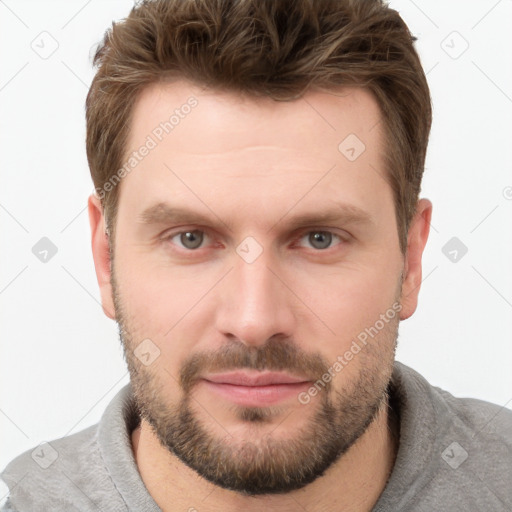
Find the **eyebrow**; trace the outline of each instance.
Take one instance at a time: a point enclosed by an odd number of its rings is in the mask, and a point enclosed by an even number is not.
[[[291,217],[290,211],[286,213],[278,220],[274,224],[269,230],[270,231],[276,226],[284,221],[287,216],[291,218],[285,223],[289,228],[294,229],[301,226],[323,224],[342,221],[345,224],[361,224],[374,225],[375,224],[370,214],[364,210],[354,205],[346,204],[338,204],[333,207],[320,211],[302,213]],[[175,206],[161,202],[147,208],[137,216],[137,222],[148,225],[155,224],[177,223],[208,224],[212,223],[213,218],[183,206]],[[231,224],[225,222],[211,210],[212,216],[216,218],[229,229],[231,230]]]

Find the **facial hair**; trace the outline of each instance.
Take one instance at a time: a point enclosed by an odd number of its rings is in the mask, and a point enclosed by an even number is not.
[[[181,396],[177,401],[170,403],[164,390],[165,383],[173,382],[170,374],[162,368],[159,376],[151,367],[144,366],[133,353],[139,338],[132,326],[134,319],[119,293],[113,268],[112,283],[117,323],[130,377],[135,404],[141,418],[146,420],[163,447],[202,477],[220,487],[248,496],[282,494],[302,488],[323,475],[361,437],[388,402],[388,388],[392,371],[398,333],[398,316],[389,322],[355,357],[359,358],[359,372],[339,390],[334,387],[335,376],[318,391],[318,399],[306,405],[300,405],[291,413],[312,415],[305,426],[292,432],[284,439],[268,433],[257,437],[255,428],[260,424],[275,422],[277,427],[279,423],[275,418],[283,411],[278,407],[246,407],[237,405],[233,410],[239,422],[245,422],[252,434],[245,440],[235,439],[228,433],[221,435],[214,433],[215,418],[203,414],[206,420],[199,418],[204,408],[194,397],[194,389],[202,375],[211,373],[245,369],[279,371],[308,376],[312,382],[318,382],[332,365],[318,352],[306,353],[298,349],[296,344],[285,338],[273,337],[261,346],[247,346],[239,341],[231,341],[219,350],[193,353],[181,363],[178,382]],[[305,408],[315,407],[314,414]]]

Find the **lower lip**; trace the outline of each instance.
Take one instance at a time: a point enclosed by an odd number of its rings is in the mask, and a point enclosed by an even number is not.
[[[259,407],[271,405],[285,400],[292,397],[296,398],[300,392],[305,390],[310,386],[310,382],[305,382],[256,386],[246,386],[222,383],[216,383],[205,380],[201,381],[206,385],[209,390],[223,397],[236,404],[251,407]]]

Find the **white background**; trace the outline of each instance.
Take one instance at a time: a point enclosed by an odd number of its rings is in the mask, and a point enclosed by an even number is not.
[[[128,14],[132,1],[26,1],[0,0],[0,44],[2,51],[0,82],[0,230],[0,391],[0,469],[16,455],[40,443],[79,431],[98,421],[109,400],[129,381],[115,323],[103,316],[91,255],[86,200],[92,189],[85,153],[84,100],[92,77],[91,50],[111,22]],[[511,42],[512,0],[490,0],[391,1],[419,40],[417,45],[432,92],[434,119],[422,191],[434,204],[430,238],[423,259],[424,277],[417,314],[400,325],[398,359],[419,371],[433,384],[444,388],[456,395],[476,397],[512,408],[512,270],[512,75]],[[32,246],[46,235],[59,249],[51,260],[43,264],[32,254]],[[468,253],[455,264],[444,255],[441,248],[455,235],[468,247]],[[45,36],[45,48],[58,43],[58,49],[45,60],[30,47],[40,43]]]

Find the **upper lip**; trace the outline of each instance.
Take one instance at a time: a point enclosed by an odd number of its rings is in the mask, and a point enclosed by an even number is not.
[[[234,371],[236,372],[210,374],[203,377],[206,380],[215,383],[228,384],[246,386],[259,386],[281,384],[289,384],[307,382],[308,379],[279,372],[260,372]]]

